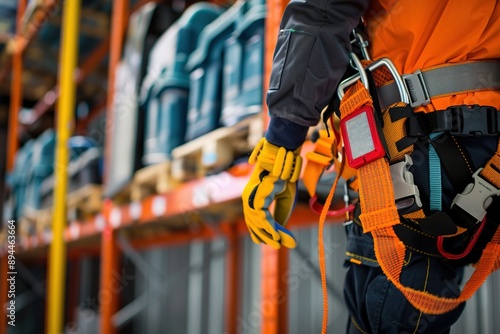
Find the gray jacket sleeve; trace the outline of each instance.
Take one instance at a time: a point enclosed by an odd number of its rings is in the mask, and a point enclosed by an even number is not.
[[[352,30],[357,24],[369,5],[369,0],[292,0],[287,6],[283,15],[273,62],[269,88],[266,99],[271,117],[283,118],[296,124],[309,127],[317,124],[322,110],[329,102],[336,90],[338,84],[346,69],[349,59],[350,43],[349,36]]]

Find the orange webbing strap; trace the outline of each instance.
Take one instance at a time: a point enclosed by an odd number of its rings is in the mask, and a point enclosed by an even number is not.
[[[460,304],[470,298],[492,272],[500,267],[500,234],[498,230],[494,237],[486,246],[473,274],[465,286],[460,296],[456,298],[445,298],[404,286],[400,282],[400,276],[404,261],[406,248],[396,235],[392,227],[400,223],[399,215],[395,203],[389,164],[386,158],[381,158],[361,167],[358,171],[358,177],[360,185],[360,198],[361,212],[360,219],[365,233],[371,232],[373,237],[375,254],[378,262],[385,275],[405,296],[408,301],[417,309],[428,314],[442,314],[452,310]],[[345,117],[365,104],[372,106],[372,100],[366,89],[359,81],[348,89],[340,105],[341,118]],[[500,189],[500,143],[497,152],[484,169],[481,174]]]
[[[338,158],[338,151],[342,147],[338,144],[341,140],[340,133],[333,130],[331,135],[328,130],[321,130],[319,133],[319,137],[316,141],[313,151],[307,152],[306,157],[306,162],[302,178],[303,183],[310,196],[313,197],[316,195],[316,187],[325,169],[333,163],[334,165],[334,171],[346,180],[351,180],[349,187],[352,189],[357,191],[357,184],[353,184],[352,180],[357,174],[358,171],[348,166],[342,165]]]
[[[493,185],[497,187],[497,189],[500,188],[500,141],[494,156],[488,161],[486,165],[480,173],[480,176],[487,180]]]
[[[336,176],[332,187],[326,200],[320,216],[319,222],[318,235],[318,251],[321,282],[323,298],[323,305],[322,334],[327,334],[328,318],[328,292],[327,287],[326,268],[324,246],[323,238],[324,232],[324,225],[329,208],[333,199],[336,188],[342,172],[343,165],[342,163],[340,169]]]
[[[330,165],[334,157],[332,147],[336,142],[336,138],[333,136],[328,136],[326,130],[321,130],[319,134],[319,139],[316,141],[314,149],[306,154],[306,164],[302,179],[303,183],[311,197],[315,196],[317,184],[325,168]]]

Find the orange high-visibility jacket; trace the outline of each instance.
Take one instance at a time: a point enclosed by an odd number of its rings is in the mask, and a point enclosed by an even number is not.
[[[475,60],[500,58],[500,3],[495,0],[470,0],[466,1],[456,0],[445,1],[423,0],[407,0],[403,1],[387,0],[373,1],[365,16],[367,20],[367,29],[371,42],[371,54],[373,58],[388,57],[392,60],[401,73],[412,73],[418,69],[423,69],[448,63],[454,63]],[[500,91],[464,94],[436,99],[425,110],[445,109],[448,105],[469,104],[492,105],[500,109]]]
[[[370,43],[371,58],[389,57],[401,73],[412,73],[416,70],[443,64],[482,59],[500,58],[500,3],[494,0],[379,0],[375,1],[361,0],[292,0],[287,6],[283,16],[274,58],[267,100],[272,125],[273,119],[308,127],[318,124],[321,111],[329,102],[348,65],[350,48],[349,35],[361,17],[365,17]],[[500,109],[500,92],[481,92],[431,100],[432,104],[426,107],[427,110],[444,109],[449,105],[464,104],[492,105]],[[297,138],[282,138],[285,134],[275,132],[275,144],[282,144],[289,140],[297,142]]]

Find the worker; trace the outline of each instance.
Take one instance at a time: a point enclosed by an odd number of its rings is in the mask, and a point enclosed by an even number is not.
[[[318,125],[322,113],[338,92],[339,84],[353,64],[351,36],[355,28],[364,27],[368,44],[366,55],[374,65],[380,59],[389,59],[391,63],[382,63],[381,67],[394,67],[403,78],[404,88],[398,87],[400,95],[409,95],[409,100],[402,104],[393,104],[383,91],[383,85],[369,86],[375,115],[390,108],[389,114],[404,120],[404,136],[396,139],[386,136],[382,143],[384,157],[376,156],[383,165],[402,163],[405,185],[414,183],[415,197],[412,203],[425,217],[399,211],[397,226],[382,226],[379,230],[390,229],[403,243],[404,262],[394,278],[383,252],[401,252],[382,245],[368,225],[368,213],[361,212],[381,199],[369,189],[370,182],[359,180],[364,192],[371,195],[355,211],[354,221],[346,226],[347,247],[346,252],[348,269],[344,289],[345,302],[349,312],[347,333],[447,333],[460,316],[465,306],[464,298],[451,305],[448,301],[459,296],[465,265],[477,262],[500,222],[499,178],[485,176],[481,168],[500,172],[500,165],[496,165],[498,139],[500,98],[500,3],[494,0],[419,0],[350,0],[290,0],[282,17],[266,100],[270,117],[268,129],[248,160],[256,166],[242,195],[245,220],[252,240],[275,248],[296,246],[296,240],[285,226],[295,206],[298,180],[302,169],[301,149],[310,127]],[[412,290],[436,295],[439,301],[418,307],[418,298],[411,299]],[[471,213],[466,204],[477,201],[486,212]],[[478,183],[486,184],[487,196],[479,199]],[[377,134],[359,134],[351,140],[369,139]],[[384,225],[383,217],[374,215],[373,224]],[[460,255],[464,245],[472,245],[466,255]],[[455,239],[443,242],[443,236],[456,235]],[[369,82],[377,81],[375,68]],[[358,177],[366,167],[361,160]],[[393,162],[393,152],[403,153]],[[378,119],[378,129],[388,124],[384,117],[383,126]],[[471,243],[471,236],[478,236],[479,242]],[[344,89],[346,99],[350,88],[348,84]],[[481,234],[476,233],[480,227],[487,223]],[[394,197],[386,186],[383,191]],[[398,209],[401,203],[388,205]],[[361,74],[366,70],[354,66]],[[350,117],[348,111],[340,117]],[[269,210],[274,201],[274,212]]]

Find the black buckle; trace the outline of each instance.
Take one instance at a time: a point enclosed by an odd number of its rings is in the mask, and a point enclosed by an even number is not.
[[[462,105],[448,108],[447,110],[451,113],[452,128],[449,130],[451,135],[472,136],[493,136],[498,134],[497,121],[498,116],[496,108],[487,106],[481,106],[477,105],[471,106]]]
[[[406,120],[406,135],[410,137],[427,137],[430,129],[425,125],[429,122],[426,122],[426,114],[422,112],[418,112],[420,113],[415,113]]]
[[[500,130],[500,120],[497,109],[493,107],[475,105],[471,106],[463,105],[449,107],[445,110],[437,111],[429,113],[417,112],[406,120],[406,135],[412,137],[425,137],[432,133],[443,132],[447,132],[452,135],[461,136],[497,136]]]

